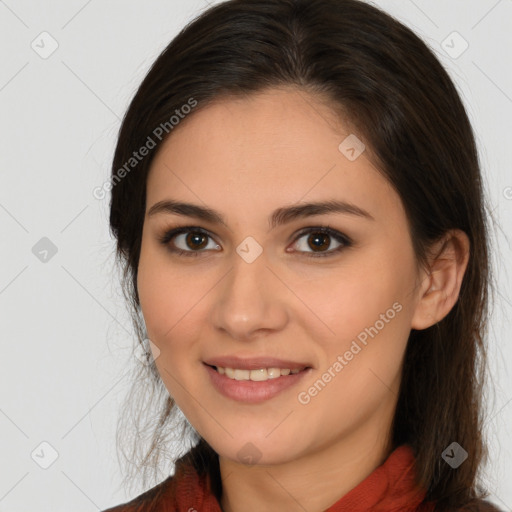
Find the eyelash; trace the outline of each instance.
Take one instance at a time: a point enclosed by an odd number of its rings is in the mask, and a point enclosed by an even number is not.
[[[328,226],[320,226],[302,229],[297,235],[293,241],[294,244],[305,235],[313,233],[320,233],[325,234],[333,238],[338,242],[342,244],[338,248],[323,252],[315,253],[316,252],[298,251],[303,254],[309,257],[317,258],[320,257],[329,257],[334,255],[349,247],[351,247],[353,243],[351,239],[338,231],[333,229]],[[180,256],[193,257],[197,257],[200,253],[207,252],[203,250],[197,251],[187,251],[177,248],[173,248],[169,246],[169,242],[177,235],[190,232],[202,234],[208,237],[212,238],[210,234],[205,230],[196,226],[185,226],[167,230],[163,235],[159,237],[159,242],[164,245],[172,252]]]

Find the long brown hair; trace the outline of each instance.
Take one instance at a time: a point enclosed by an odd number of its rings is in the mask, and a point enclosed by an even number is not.
[[[212,7],[188,24],[170,43],[153,64],[131,102],[121,126],[112,166],[111,230],[117,241],[117,256],[123,270],[124,289],[132,311],[139,344],[145,337],[136,284],[146,197],[146,179],[152,161],[161,144],[192,115],[220,97],[246,96],[269,87],[292,86],[316,95],[351,122],[371,150],[376,166],[398,192],[405,208],[418,265],[425,265],[428,247],[450,229],[462,229],[468,236],[471,244],[470,257],[457,302],[445,318],[428,329],[410,332],[404,363],[401,387],[392,429],[392,446],[408,443],[415,451],[420,482],[428,491],[426,499],[437,501],[439,511],[461,506],[482,495],[478,480],[480,468],[488,453],[481,433],[483,425],[482,393],[486,372],[485,338],[491,275],[489,261],[488,217],[474,136],[466,111],[452,80],[430,49],[412,31],[380,9],[357,0],[230,0]],[[191,446],[199,441],[205,460],[212,460],[211,448],[195,434],[166,391],[153,363],[139,366],[121,423],[135,418],[137,438],[131,443],[132,451],[126,456],[126,425],[119,429],[118,447],[137,470],[156,469],[162,460],[174,460],[165,450],[188,431]],[[440,455],[455,440],[470,456],[454,471]],[[131,168],[126,166],[135,151],[149,145],[157,146]]]

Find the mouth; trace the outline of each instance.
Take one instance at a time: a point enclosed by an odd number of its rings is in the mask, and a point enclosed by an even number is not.
[[[294,375],[305,371],[312,367],[306,366],[292,369],[288,368],[271,367],[265,368],[248,369],[227,367],[211,365],[206,365],[213,369],[218,373],[232,380],[261,382],[276,379],[283,376]]]
[[[226,398],[239,402],[250,404],[256,404],[272,399],[286,390],[298,385],[305,377],[313,371],[312,366],[304,366],[293,368],[282,368],[275,366],[249,369],[245,368],[234,368],[227,366],[214,365],[203,363],[214,389]]]

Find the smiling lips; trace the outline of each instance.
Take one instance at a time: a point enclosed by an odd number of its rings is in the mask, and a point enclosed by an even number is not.
[[[300,363],[273,358],[264,357],[245,359],[232,356],[227,356],[207,360],[204,364],[216,389],[225,396],[234,400],[252,403],[258,403],[269,399],[298,382],[306,374],[313,370],[308,363]]]
[[[240,381],[247,380],[260,382],[291,374],[295,374],[309,367],[307,364],[294,362],[275,358],[262,357],[247,359],[240,358],[235,356],[224,356],[226,357],[215,358],[205,362],[210,366],[214,367],[218,373],[231,379]]]

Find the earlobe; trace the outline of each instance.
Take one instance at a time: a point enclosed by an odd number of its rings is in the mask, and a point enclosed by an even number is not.
[[[411,323],[411,328],[417,330],[426,329],[443,319],[450,311],[456,303],[458,299],[463,278],[469,260],[470,244],[467,234],[460,230],[449,230],[442,239],[434,244],[430,251],[432,255],[429,262],[429,271],[419,292],[418,302]]]

